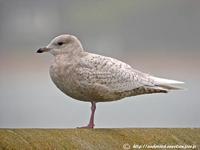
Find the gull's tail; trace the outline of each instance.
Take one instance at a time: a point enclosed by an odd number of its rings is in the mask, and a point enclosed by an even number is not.
[[[151,76],[151,79],[153,79],[156,85],[157,86],[163,89],[168,91],[173,90],[182,90],[185,89],[180,87],[177,85],[184,84],[184,82],[173,80],[166,79],[162,78],[158,78],[158,77]]]

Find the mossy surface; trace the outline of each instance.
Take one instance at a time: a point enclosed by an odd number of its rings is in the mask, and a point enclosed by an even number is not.
[[[130,149],[135,149],[132,147],[134,144],[139,145],[146,144],[151,145],[155,144],[170,145],[196,145],[196,149],[200,149],[200,129],[188,129],[190,128],[184,129],[154,129],[138,128],[140,129],[134,128],[126,128],[124,129],[0,129],[0,149],[18,149],[22,150],[33,149],[42,149],[40,150],[50,149],[63,150],[61,149],[74,150],[113,150],[111,149],[118,150],[123,150],[123,146],[126,142],[131,146]]]

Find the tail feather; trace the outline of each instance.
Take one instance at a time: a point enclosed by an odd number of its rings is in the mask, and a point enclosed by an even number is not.
[[[184,84],[184,82],[173,80],[166,79],[162,78],[154,77],[152,75],[151,79],[153,79],[157,86],[167,90],[180,90],[184,89],[176,85]]]
[[[160,87],[167,90],[184,90],[182,89],[184,88],[180,87],[173,85],[157,85]]]

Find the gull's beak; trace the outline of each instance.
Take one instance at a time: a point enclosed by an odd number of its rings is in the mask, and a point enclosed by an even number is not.
[[[45,47],[43,48],[39,48],[37,51],[37,53],[41,53],[50,51],[50,48]]]

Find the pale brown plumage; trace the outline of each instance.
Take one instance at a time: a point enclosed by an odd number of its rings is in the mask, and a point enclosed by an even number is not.
[[[52,80],[59,89],[67,95],[78,100],[92,102],[92,113],[90,121],[88,127],[94,127],[93,119],[94,121],[95,102],[105,102],[110,101],[119,100],[125,97],[139,95],[143,94],[160,93],[166,93],[170,90],[178,89],[172,85],[175,84],[179,84],[183,82],[159,78],[143,73],[132,68],[132,67],[125,63],[113,58],[95,54],[89,53],[84,50],[79,40],[75,36],[69,35],[62,35],[53,39],[47,47],[39,49],[38,53],[46,52],[48,51],[55,56],[54,62],[50,68],[50,75]]]

